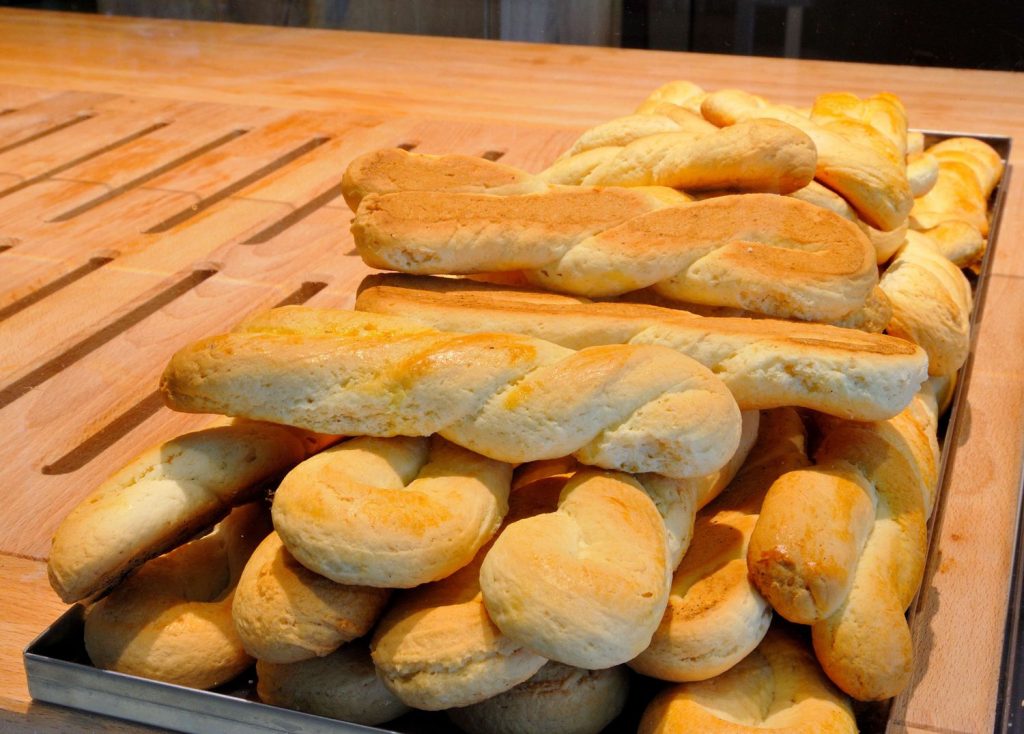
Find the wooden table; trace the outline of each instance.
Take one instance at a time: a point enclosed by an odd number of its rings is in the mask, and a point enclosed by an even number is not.
[[[155,394],[156,379],[170,353],[188,340],[221,331],[252,311],[284,302],[347,306],[366,269],[352,252],[347,209],[338,196],[342,169],[358,153],[385,146],[486,155],[532,170],[541,169],[586,126],[629,112],[652,88],[675,78],[689,78],[708,88],[737,87],[803,106],[818,92],[842,89],[865,95],[886,89],[903,97],[915,127],[1011,135],[1019,140],[1011,163],[1024,161],[1024,75],[509,43],[98,17],[4,9],[0,11],[0,451],[5,511],[0,528],[0,729],[139,731],[138,727],[30,702],[19,653],[63,608],[47,585],[45,564],[51,533],[68,508],[143,447],[209,420],[166,411]],[[985,312],[981,320],[969,409],[919,603],[916,645],[919,662],[911,690],[896,702],[892,731],[973,732],[992,729],[1024,442],[1024,177],[1012,183]]]

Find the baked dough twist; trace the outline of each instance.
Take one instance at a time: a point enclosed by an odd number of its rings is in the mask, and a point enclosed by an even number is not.
[[[85,599],[108,589],[142,563],[170,550],[227,515],[232,507],[255,498],[261,482],[277,476],[306,457],[307,449],[302,432],[285,427],[258,423],[241,423],[193,432],[162,443],[144,452],[83,499],[63,520],[55,533],[48,568],[51,586],[66,603]]]
[[[272,509],[275,528],[288,551],[305,567],[337,583],[386,588],[407,588],[442,578],[467,565],[498,528],[506,512],[512,465],[489,459],[438,438],[395,438],[354,438],[305,461],[285,476],[276,492]]]
[[[904,615],[921,582],[926,550],[926,522],[933,506],[938,474],[937,409],[933,395],[924,391],[902,414],[885,422],[851,423],[836,419],[823,420],[824,437],[815,457],[817,466],[781,476],[768,493],[749,548],[748,560],[753,581],[781,615],[795,622],[812,624],[814,647],[826,672],[839,687],[858,700],[878,700],[897,695],[907,683],[912,667],[911,637]]]
[[[87,610],[84,628],[84,643],[90,659],[99,668],[190,687],[208,689],[227,682],[253,664],[237,634],[231,616],[232,599],[237,581],[251,552],[270,529],[263,503],[253,503],[237,508],[209,534],[148,562],[107,596]]]
[[[355,305],[360,310],[408,317],[438,328],[457,331],[490,330],[529,334],[572,348],[615,343],[658,344],[672,347],[702,363],[723,380],[743,410],[791,406],[801,406],[858,420],[874,420],[892,417],[906,406],[927,376],[927,358],[923,350],[904,340],[814,324],[738,318],[699,317],[684,311],[637,304],[588,302],[582,299],[522,289],[513,289],[459,279],[382,275],[365,279]]]
[[[949,138],[927,149],[928,154],[938,160],[938,177],[935,185],[927,194],[916,200],[911,215],[914,229],[929,229],[949,220],[964,221],[978,229],[983,236],[987,236],[989,225],[987,213],[987,203],[992,191],[1002,175],[1003,163],[998,153],[983,141],[970,138]]]
[[[814,176],[817,154],[813,143],[807,135],[791,125],[774,120],[753,120],[721,129],[701,120],[708,130],[658,131],[639,136],[630,141],[593,149],[589,148],[557,162],[539,176],[550,183],[592,186],[667,186],[688,191],[721,189],[785,194],[805,186]]]
[[[740,413],[728,390],[706,367],[663,346],[601,346],[577,352],[529,337],[497,334],[470,335],[441,332],[404,319],[347,311],[293,307],[275,310],[249,319],[234,332],[195,343],[174,355],[161,380],[166,401],[177,410],[273,417],[276,422],[307,427],[332,426],[332,434],[381,436],[442,434],[448,440],[497,460],[518,463],[573,454],[583,463],[626,471],[651,471],[677,477],[706,474],[722,466],[735,451],[740,435]]]
[[[607,668],[633,658],[647,646],[666,606],[672,569],[665,522],[647,491],[636,479],[627,475],[586,470],[576,473],[563,490],[557,511],[528,518],[510,525],[500,534],[481,565],[480,584],[489,617],[503,633],[549,659],[588,669]]]
[[[940,253],[926,236],[910,230],[906,242],[882,277],[880,285],[892,304],[893,316],[887,328],[888,333],[920,345],[929,355],[929,375],[948,375],[959,369],[966,361],[970,348],[970,318],[972,306],[972,294],[969,282],[958,267]]]
[[[365,198],[351,226],[356,245],[365,262],[374,267],[418,274],[490,272],[527,269],[532,280],[552,290],[588,296],[613,296],[655,285],[661,295],[680,301],[735,307],[770,315],[810,320],[838,318],[863,305],[877,281],[874,249],[857,227],[833,213],[791,198],[764,194],[726,196],[658,210],[616,222],[617,215],[607,211],[600,221],[571,210],[581,192],[553,191],[548,194],[506,197],[408,192]]]
[[[830,684],[803,643],[797,640],[792,632],[773,629],[754,652],[724,674],[707,681],[682,684],[662,691],[646,709],[639,728],[639,734],[754,734],[765,730],[781,734],[855,734],[858,730],[849,701]]]
[[[387,589],[338,584],[305,568],[285,549],[277,532],[271,532],[256,549],[241,574],[232,605],[232,614],[236,629],[248,653],[259,660],[283,664],[328,655],[344,643],[365,635],[373,626],[389,597]]]
[[[760,510],[761,501],[774,479],[784,472],[809,464],[804,448],[805,438],[803,425],[794,410],[783,409],[763,413],[758,440],[740,471],[725,492],[698,515],[692,545],[674,575],[668,605],[648,648],[628,664],[644,675],[672,681],[704,680],[720,674],[739,662],[755,648],[768,630],[772,615],[771,608],[748,580],[746,547]]]
[[[707,93],[704,89],[692,82],[685,80],[675,80],[662,85],[653,92],[638,106],[636,113],[654,113],[668,105],[684,109],[699,114],[701,109],[701,104]]]
[[[490,547],[490,543],[481,549],[471,563],[446,578],[399,594],[394,604],[377,627],[371,643],[373,658],[381,679],[403,701],[419,709],[434,710],[471,705],[501,693],[528,679],[546,663],[546,659],[504,634],[487,615],[479,583],[480,567]],[[526,465],[515,481],[505,525],[556,508],[559,494],[568,478],[567,474],[532,476],[537,465]]]
[[[861,218],[870,225],[888,231],[905,223],[913,203],[904,165],[893,160],[891,147],[872,145],[868,140],[877,140],[876,136],[866,133],[853,140],[847,137],[849,130],[830,129],[807,118],[794,108],[783,105],[770,104],[767,100],[739,90],[723,90],[709,94],[702,104],[702,115],[718,126],[732,125],[742,121],[763,118],[777,119],[802,129],[814,142],[818,152],[816,178],[830,188],[840,193],[856,210]],[[861,125],[856,132],[865,133]]]

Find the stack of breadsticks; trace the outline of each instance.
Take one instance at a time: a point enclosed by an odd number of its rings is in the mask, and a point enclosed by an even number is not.
[[[672,682],[648,705],[640,732],[856,731],[850,700],[888,699],[907,686],[914,662],[906,612],[921,582],[938,477],[937,425],[970,347],[971,286],[960,268],[977,267],[988,232],[987,201],[1002,171],[999,156],[979,140],[951,139],[925,149],[897,97],[825,94],[804,111],[737,91],[707,92],[679,81],[657,90],[634,114],[596,126],[538,175],[479,158],[378,151],[353,160],[342,184],[358,252],[371,266],[403,273],[367,278],[352,311],[289,307],[253,316],[230,332],[188,345],[172,357],[161,386],[172,409],[231,416],[234,422],[168,441],[116,474],[69,515],[54,539],[50,580],[65,601],[91,600],[85,630],[88,655],[101,667],[196,687],[220,686],[257,660],[258,694],[266,702],[372,726],[409,709],[442,710],[464,732],[598,732],[620,713],[636,674]],[[260,503],[268,484],[276,487],[268,514]]]

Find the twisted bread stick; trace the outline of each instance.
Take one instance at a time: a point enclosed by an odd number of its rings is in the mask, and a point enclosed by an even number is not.
[[[541,196],[490,197],[468,194],[399,193],[365,198],[351,226],[356,245],[367,265],[417,274],[487,272],[530,269],[530,277],[552,290],[591,296],[611,296],[654,285],[661,294],[677,300],[735,307],[767,314],[814,320],[840,317],[862,305],[877,282],[874,250],[855,225],[830,212],[791,198],[762,194],[726,196],[631,217],[622,209],[585,211],[574,207],[591,195],[582,192],[553,191]],[[605,194],[629,189],[604,189]]]
[[[404,319],[341,311],[284,307],[247,320],[233,333],[196,342],[173,357],[164,374],[161,387],[170,406],[183,411],[275,416],[277,422],[307,426],[337,426],[341,435],[428,435],[438,432],[455,443],[501,461],[516,463],[573,454],[583,463],[635,472],[650,471],[678,477],[709,473],[724,464],[735,451],[740,433],[740,411],[725,386],[703,366],[662,346],[604,346],[577,352],[529,337],[496,334],[476,335],[444,333]]]
[[[187,434],[149,449],[104,482],[65,517],[54,536],[48,567],[51,586],[66,603],[85,599],[107,589],[144,562],[171,549],[227,515],[233,506],[254,499],[260,482],[279,475],[306,457],[306,446],[301,432],[283,426],[255,423],[244,423],[228,426],[220,426]]]
[[[949,220],[961,220],[976,227],[984,237],[988,232],[987,201],[1002,174],[1003,164],[997,152],[984,142],[969,138],[951,138],[937,144],[928,149],[927,153],[938,160],[938,176],[935,186],[924,196],[916,200],[911,215],[914,229],[929,229]]]
[[[922,579],[926,546],[926,521],[933,505],[938,472],[937,411],[933,396],[923,392],[901,415],[878,423],[851,423],[835,419],[823,421],[824,439],[815,456],[817,467],[781,476],[768,493],[747,554],[752,578],[779,613],[792,621],[811,623],[815,649],[829,677],[847,693],[863,701],[893,697],[907,684],[912,667],[910,634],[904,615]]]
[[[512,467],[447,443],[444,439],[400,438],[356,438],[302,462],[285,477],[276,492],[273,507],[274,525],[286,548],[305,567],[338,583],[387,588],[407,588],[445,577],[469,563],[482,545],[494,534],[505,514]]]
[[[586,164],[576,161],[577,155],[560,161],[539,176],[551,183],[597,186],[637,186],[660,185],[691,191],[723,189],[786,194],[804,186],[813,178],[817,153],[811,138],[793,126],[773,120],[754,120],[718,130],[707,122],[707,132],[665,132],[640,136],[621,147],[596,147],[602,152],[599,157],[588,147],[584,153]]]
[[[596,126],[583,133],[557,160],[563,160],[597,148],[626,146],[641,138],[662,133],[673,133],[686,134],[694,137],[715,132],[715,126],[701,118],[698,114],[682,108],[665,110],[670,114],[635,114],[614,119]]]
[[[674,574],[668,605],[648,648],[629,663],[630,667],[646,675],[673,681],[703,680],[720,674],[740,661],[757,646],[767,631],[772,615],[771,609],[750,582],[748,576],[746,546],[756,522],[762,499],[774,480],[782,473],[807,464],[804,429],[795,411],[784,409],[764,413],[757,442],[740,471],[725,492],[699,514],[694,531],[694,543]]]
[[[858,728],[848,700],[831,686],[804,645],[789,631],[773,629],[755,651],[732,669],[713,679],[697,683],[686,683],[665,690],[649,705],[640,724],[639,734],[753,734],[764,730],[787,734],[856,734]]]
[[[724,90],[709,94],[702,104],[702,112],[705,118],[721,126],[758,118],[773,118],[790,124],[806,132],[814,142],[818,153],[816,178],[845,197],[867,223],[882,230],[890,230],[899,226],[906,220],[913,202],[905,170],[892,160],[890,152],[862,142],[853,141],[808,119],[791,107],[770,104],[764,99],[736,90]]]
[[[655,110],[664,105],[670,105],[683,108],[699,114],[703,100],[707,94],[701,87],[689,81],[677,80],[665,84],[658,88],[647,97],[635,111],[641,114]]]
[[[359,310],[405,316],[439,328],[460,331],[477,329],[525,333],[576,349],[600,344],[649,343],[670,346],[706,365],[723,380],[743,409],[801,406],[858,420],[874,420],[891,417],[904,408],[927,376],[927,357],[921,349],[901,339],[812,324],[731,318],[702,318],[682,311],[638,304],[600,303],[535,291],[510,289],[457,279],[385,275],[368,277],[362,284],[356,305]]]

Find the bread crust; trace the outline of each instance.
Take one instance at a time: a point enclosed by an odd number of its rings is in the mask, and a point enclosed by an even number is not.
[[[660,293],[675,300],[742,308],[770,315],[811,320],[838,318],[863,305],[877,281],[874,249],[858,227],[831,212],[788,197],[760,194],[723,196],[681,206],[665,207],[638,215],[630,214],[630,206],[599,206],[600,197],[622,197],[618,192],[634,190],[613,188],[594,191],[568,189],[518,197],[406,192],[365,198],[351,226],[357,248],[370,266],[415,274],[470,273],[527,270],[530,278],[551,290],[587,296],[613,296],[655,285]]]
[[[462,280],[381,274],[363,280],[355,306],[362,311],[405,316],[439,328],[461,331],[479,329],[526,333],[572,348],[615,343],[653,343],[672,347],[702,363],[724,381],[743,410],[799,406],[860,420],[875,420],[894,416],[907,405],[928,373],[926,353],[905,340],[822,325],[739,318],[699,317],[684,311],[637,304],[588,302],[583,299]]]
[[[574,454],[582,463],[631,472],[651,471],[677,477],[706,474],[722,466],[735,451],[740,435],[740,413],[729,391],[706,367],[661,346],[602,346],[576,352],[529,337],[498,334],[469,335],[440,332],[408,320],[363,313],[292,307],[268,312],[245,323],[235,332],[195,343],[174,355],[161,381],[166,401],[178,410],[271,418],[276,422],[347,435],[428,435],[438,432],[455,443],[500,461],[515,463]]]

